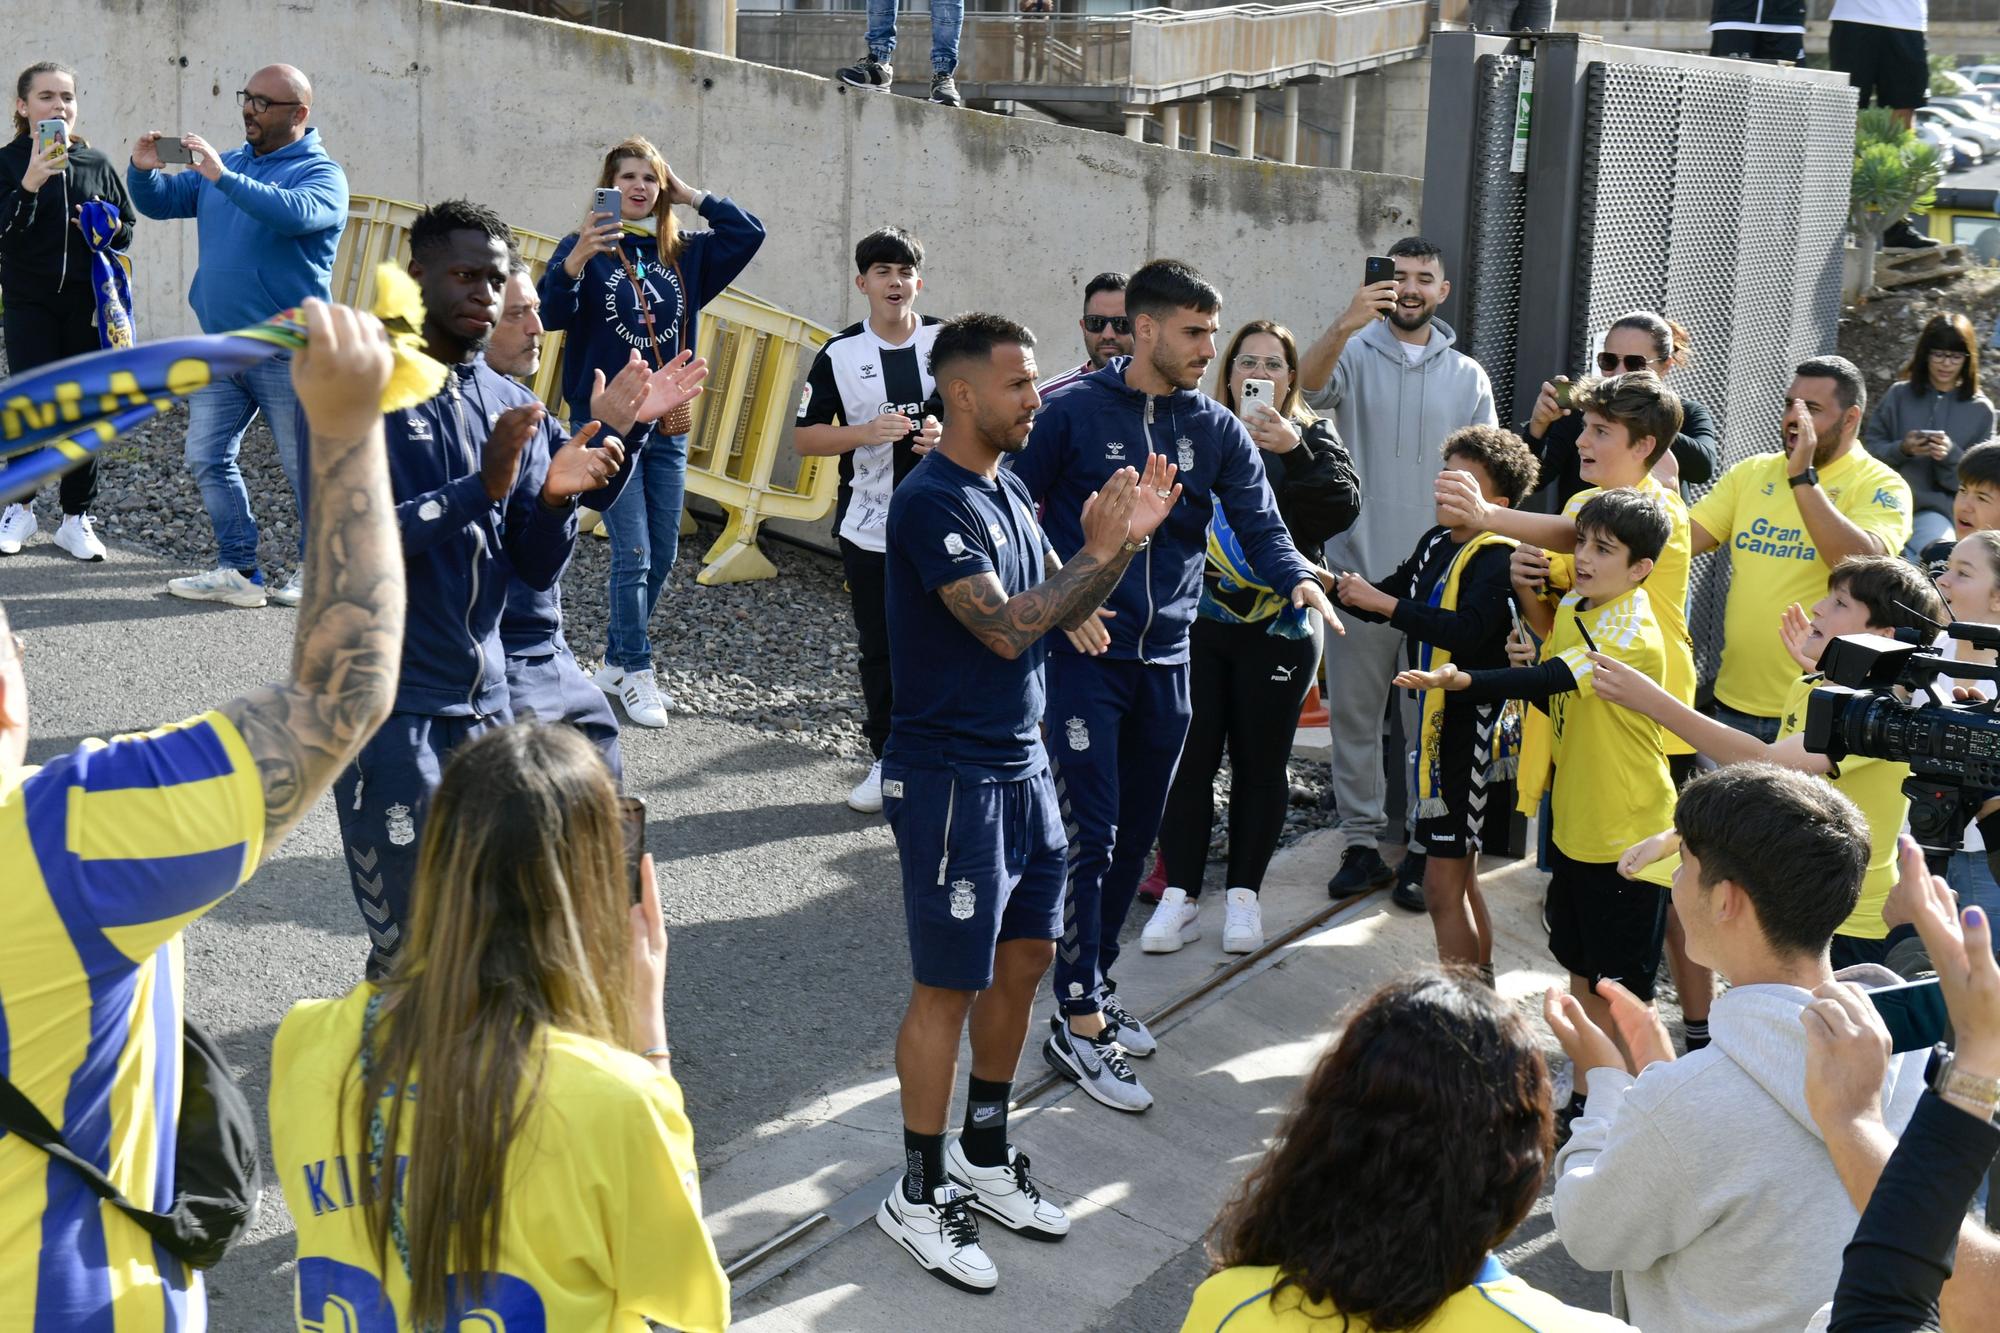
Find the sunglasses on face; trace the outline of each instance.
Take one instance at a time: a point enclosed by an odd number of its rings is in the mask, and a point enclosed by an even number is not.
[[[1646,370],[1650,366],[1659,363],[1663,358],[1647,358],[1636,355],[1620,357],[1607,352],[1597,355],[1597,364],[1602,374],[1609,375],[1620,373],[1621,369],[1628,373],[1635,373]]]
[[[1131,323],[1129,317],[1121,316],[1085,315],[1081,321],[1086,331],[1093,334],[1101,333],[1108,325],[1114,333],[1120,336],[1130,335]]]
[[[274,107],[292,107],[302,105],[299,101],[278,100],[250,93],[246,90],[240,90],[235,94],[240,108],[250,110],[253,114],[262,115]]]
[[[1248,372],[1256,372],[1261,371],[1267,374],[1274,375],[1288,372],[1288,364],[1282,357],[1260,357],[1249,355],[1240,355],[1233,362],[1236,369]]]

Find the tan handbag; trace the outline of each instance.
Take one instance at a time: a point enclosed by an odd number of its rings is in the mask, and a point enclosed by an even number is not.
[[[640,275],[620,244],[618,248],[619,258],[634,289],[648,336],[648,353],[656,372],[664,367],[657,348],[657,335],[645,287]],[[692,401],[674,407],[657,422],[657,430],[666,435],[685,435],[690,431],[692,423]],[[686,306],[686,291],[677,260],[670,260],[684,317]],[[679,333],[685,319],[676,321],[676,337],[675,358],[680,354]]]

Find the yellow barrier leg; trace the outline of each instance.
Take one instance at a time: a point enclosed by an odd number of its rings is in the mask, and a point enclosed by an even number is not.
[[[704,586],[773,578],[777,572],[775,565],[762,552],[756,541],[758,518],[749,511],[724,505],[725,525],[717,540],[704,555],[704,567],[697,577],[697,582]]]
[[[685,538],[693,535],[697,529],[697,524],[693,517],[684,507],[680,522],[679,532],[681,537]]]

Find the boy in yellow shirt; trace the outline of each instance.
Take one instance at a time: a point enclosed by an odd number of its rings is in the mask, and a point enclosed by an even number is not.
[[[1831,959],[1834,969],[1886,958],[1889,928],[1881,913],[1897,877],[1896,842],[1909,808],[1902,786],[1910,771],[1907,765],[1854,754],[1836,762],[1805,749],[1803,739],[1807,697],[1823,678],[1811,670],[1828,641],[1846,634],[1867,633],[1888,636],[1900,628],[1917,628],[1927,635],[1948,616],[1941,599],[1922,572],[1902,559],[1887,555],[1849,558],[1831,573],[1827,594],[1814,607],[1804,632],[1780,636],[1772,626],[1765,631],[1808,668],[1789,688],[1775,741],[1767,743],[1694,711],[1615,662],[1598,664],[1598,697],[1644,715],[1680,736],[1720,764],[1762,760],[1825,777],[1859,806],[1869,826],[1871,850],[1858,904],[1832,938]],[[1621,867],[1635,873],[1672,852],[1678,841],[1667,831],[1647,838],[1621,858]]]
[[[1601,701],[1595,685],[1599,662],[1611,661],[1657,683],[1666,677],[1667,637],[1644,583],[1672,533],[1672,520],[1660,498],[1618,488],[1589,498],[1576,515],[1575,588],[1561,598],[1540,662],[1535,666],[1467,673],[1449,665],[1437,671],[1405,671],[1395,679],[1398,688],[1468,690],[1472,698],[1518,698],[1546,707],[1552,726],[1552,871],[1546,906],[1552,955],[1570,972],[1570,989],[1601,1027],[1610,1028],[1609,1006],[1594,991],[1599,980],[1616,979],[1641,1000],[1650,1002],[1663,941],[1667,896],[1657,884],[1628,882],[1619,875],[1620,840],[1640,829],[1656,829],[1671,821],[1675,793],[1659,725]],[[1523,770],[1524,786],[1537,776]]]

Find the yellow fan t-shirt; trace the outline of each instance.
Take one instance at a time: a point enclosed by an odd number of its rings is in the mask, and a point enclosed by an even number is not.
[[[644,1333],[647,1318],[690,1333],[721,1333],[729,1321],[729,1287],[702,1219],[692,1133],[676,1081],[635,1054],[574,1034],[550,1030],[532,1108],[512,1144],[504,1182],[498,1267],[475,1304],[461,1281],[446,1328],[559,1329],[590,1333]],[[386,1273],[377,1270],[359,1190],[368,1155],[359,1128],[360,1083],[356,1060],[365,1009],[375,989],[365,983],[340,999],[303,1002],[292,1009],[275,1036],[269,1110],[273,1157],[298,1234],[297,1321],[302,1333],[341,1327],[355,1333],[400,1333],[410,1284],[392,1243]]]
[[[1663,485],[1649,472],[1640,484],[1628,488],[1661,501],[1671,519],[1671,535],[1644,583],[1663,633],[1666,649],[1666,673],[1661,683],[1676,700],[1693,707],[1697,678],[1686,614],[1691,572],[1691,535],[1689,511],[1676,491]],[[1574,554],[1567,552],[1550,552],[1550,588],[1569,589],[1574,583]],[[1564,508],[1563,516],[1573,519],[1587,501],[1606,488],[1594,487],[1576,493]],[[1670,732],[1663,733],[1663,741],[1668,755],[1694,754],[1694,748]]]
[[[1711,535],[1730,557],[1731,581],[1726,601],[1722,657],[1714,688],[1717,699],[1729,707],[1757,717],[1781,717],[1798,667],[1783,645],[1779,630],[1782,613],[1795,601],[1808,609],[1825,595],[1831,567],[1822,561],[1799,512],[1795,490],[1789,485],[1785,454],[1775,453],[1751,456],[1729,469],[1691,511],[1692,522]],[[1843,516],[1882,541],[1888,554],[1900,553],[1912,533],[1912,496],[1904,478],[1857,445],[1819,471],[1819,487]]]
[[[1837,935],[1874,940],[1885,939],[1890,930],[1881,914],[1898,876],[1897,840],[1907,818],[1909,802],[1901,787],[1911,772],[1907,765],[1881,759],[1849,754],[1835,765],[1829,781],[1858,806],[1869,827],[1870,855],[1857,907],[1836,931]],[[1813,688],[1825,682],[1819,674],[1796,677],[1780,716],[1779,740],[1801,732],[1806,724],[1807,700]]]
[[[1278,1269],[1272,1266],[1230,1267],[1208,1278],[1197,1289],[1180,1333],[1372,1333],[1373,1326],[1364,1318],[1345,1319],[1328,1304],[1310,1302],[1295,1286],[1278,1287]],[[1489,1256],[1471,1284],[1450,1295],[1423,1328],[1425,1333],[1627,1333],[1631,1326],[1613,1317],[1571,1307],[1525,1283]]]
[[[1548,703],[1554,776],[1551,836],[1564,855],[1581,862],[1615,862],[1627,848],[1671,824],[1675,798],[1660,726],[1644,715],[1601,700],[1595,693],[1590,646],[1660,682],[1665,676],[1667,652],[1665,636],[1643,584],[1594,608],[1583,609],[1575,591],[1564,595],[1542,657],[1562,659],[1576,683],[1576,690],[1553,695]]]

